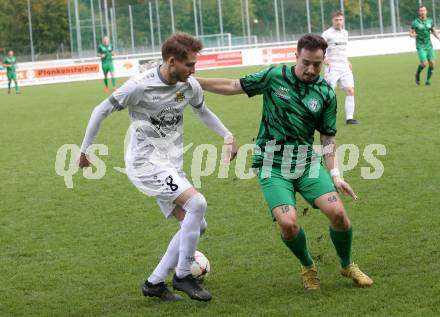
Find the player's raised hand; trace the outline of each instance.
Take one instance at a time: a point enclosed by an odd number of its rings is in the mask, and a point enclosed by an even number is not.
[[[225,163],[232,161],[236,157],[238,149],[237,150],[237,146],[235,138],[233,135],[231,135],[225,138],[226,154],[224,159],[225,161]]]
[[[350,185],[338,176],[334,176],[333,179],[333,181],[337,189],[344,194],[347,195],[351,196],[353,199],[353,200],[357,200],[358,196],[357,195],[353,190]]]
[[[87,157],[85,153],[81,153],[79,161],[79,167],[82,168],[88,167],[90,166],[90,162]]]

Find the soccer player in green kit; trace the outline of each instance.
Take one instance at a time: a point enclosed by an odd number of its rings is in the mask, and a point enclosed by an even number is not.
[[[8,55],[4,58],[3,63],[3,67],[5,67],[7,72],[8,84],[8,94],[10,94],[10,92],[11,82],[14,81],[16,94],[20,94],[19,85],[18,87],[16,72],[15,63],[16,65],[16,58],[14,54],[13,50],[8,50]]]
[[[336,108],[337,104],[335,92],[320,76],[327,47],[325,40],[318,35],[306,34],[298,41],[296,54],[297,62],[295,66],[283,65],[266,69],[238,80],[215,78],[197,78],[203,89],[215,93],[229,95],[245,93],[250,97],[263,94],[263,113],[254,153],[252,166],[256,169],[259,182],[273,218],[279,225],[283,242],[301,262],[304,289],[320,289],[320,281],[317,268],[308,250],[305,233],[297,222],[295,193],[300,193],[310,205],[321,210],[330,219],[330,236],[341,262],[341,274],[353,280],[358,286],[367,287],[372,285],[373,281],[352,262],[351,252],[352,238],[352,227],[345,209],[339,196],[338,191],[358,199],[351,186],[340,177],[336,157]],[[315,129],[320,132],[320,140],[324,150],[325,162],[330,175],[321,164],[321,159],[312,149]]]
[[[430,37],[431,33],[438,39],[440,40],[440,38],[432,19],[427,17],[428,10],[424,5],[419,8],[419,17],[412,22],[410,31],[410,36],[416,39],[416,47],[420,63],[417,69],[415,77],[416,83],[418,86],[420,83],[420,75],[424,68],[429,64],[428,72],[426,81],[424,85],[429,85],[432,83],[430,81],[433,73],[435,62],[435,52],[432,45]]]
[[[98,56],[101,58],[102,68],[104,74],[104,78],[105,90],[108,91],[108,73],[110,73],[112,83],[113,91],[115,90],[116,82],[114,75],[113,55],[114,55],[113,49],[113,45],[110,42],[110,40],[108,36],[104,36],[100,45],[99,43],[98,50]]]

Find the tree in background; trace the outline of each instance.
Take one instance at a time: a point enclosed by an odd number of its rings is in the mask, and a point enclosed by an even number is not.
[[[36,55],[41,54],[52,53],[57,51],[63,44],[66,50],[69,50],[69,35],[68,20],[65,0],[31,0],[31,6],[34,49]],[[19,60],[21,55],[30,55],[30,43],[27,0],[0,0],[0,54],[5,54],[7,50],[12,49],[16,52]]]

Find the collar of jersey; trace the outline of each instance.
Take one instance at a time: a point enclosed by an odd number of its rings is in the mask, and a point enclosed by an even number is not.
[[[339,32],[341,32],[345,29],[343,28],[339,29],[339,30],[333,27],[333,26],[331,27],[334,31]]]
[[[160,72],[160,67],[163,65],[161,64],[159,65],[158,65],[156,69],[159,79],[166,85],[170,86],[174,86],[177,84],[172,84],[166,81],[165,78],[163,78],[162,74]]]

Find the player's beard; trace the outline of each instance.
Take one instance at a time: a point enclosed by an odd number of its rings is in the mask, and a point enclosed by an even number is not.
[[[184,82],[186,82],[189,77],[191,74],[192,73],[181,72],[183,73],[179,73],[179,81]]]
[[[180,77],[179,81],[184,82],[186,82],[189,77],[189,75],[181,75],[181,79]]]
[[[172,79],[173,81],[186,82],[190,74],[186,74],[185,72],[179,72],[177,69],[175,72],[171,74]]]
[[[303,76],[302,81],[306,82],[307,83],[313,82],[317,79],[319,75],[307,73],[304,73]]]

